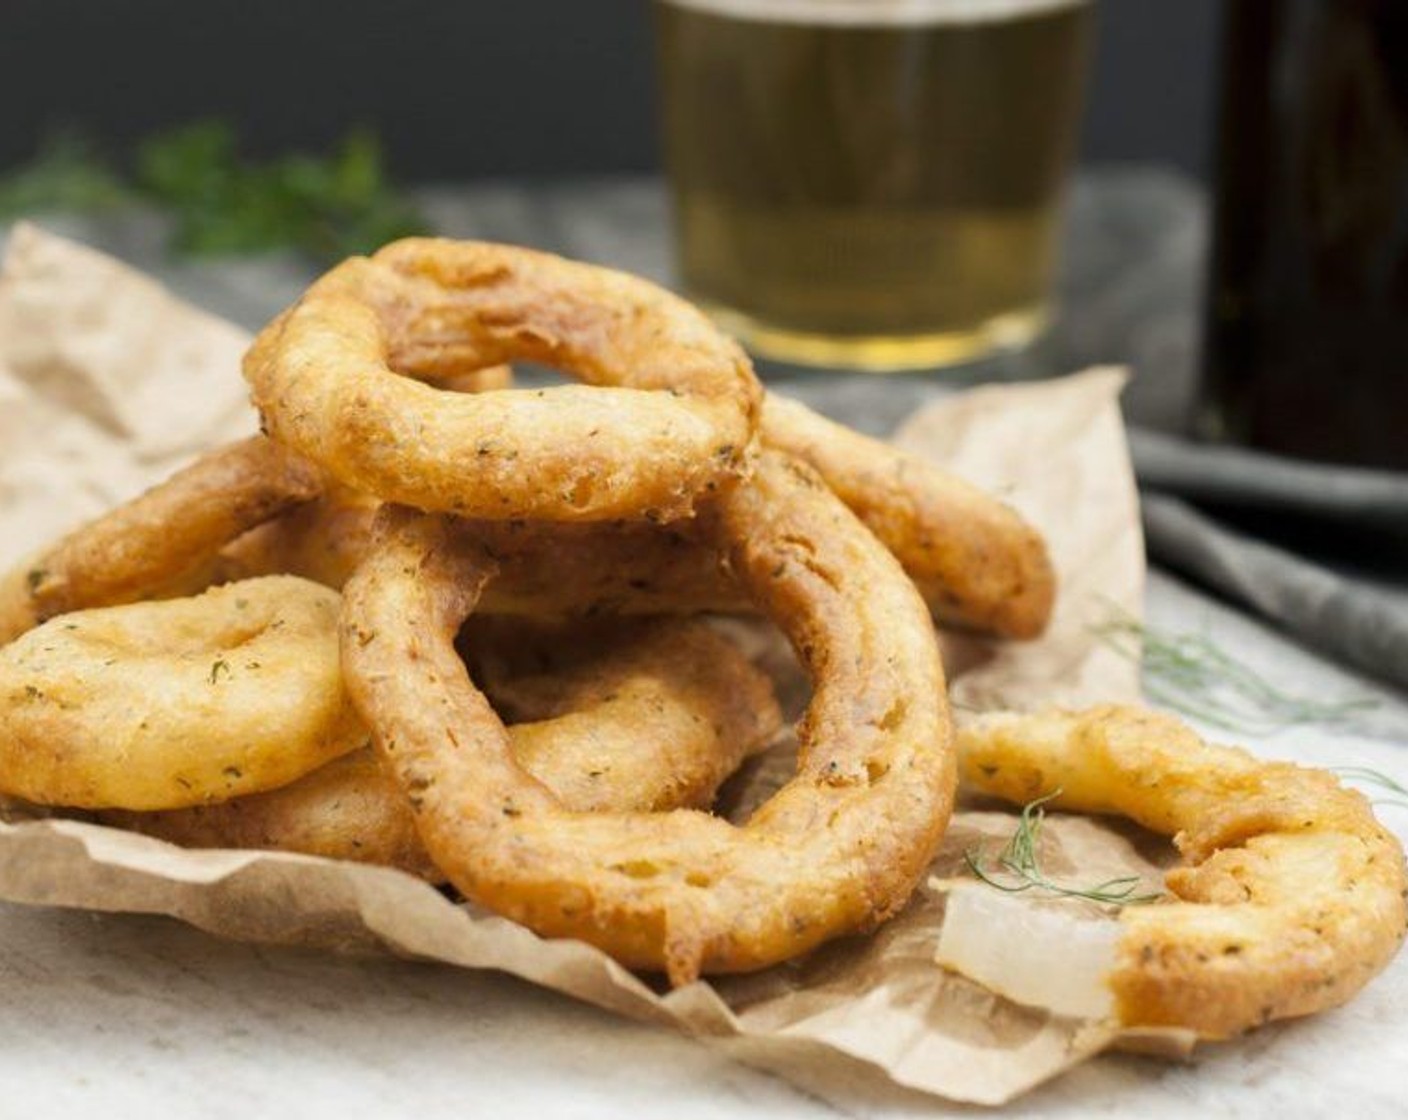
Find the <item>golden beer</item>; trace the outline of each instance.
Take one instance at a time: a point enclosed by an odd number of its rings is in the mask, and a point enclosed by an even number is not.
[[[656,0],[665,149],[673,192],[683,281],[689,293],[760,354],[795,362],[874,369],[904,369],[955,363],[1030,341],[1047,318],[1061,196],[1080,109],[1091,8],[1081,0]]]

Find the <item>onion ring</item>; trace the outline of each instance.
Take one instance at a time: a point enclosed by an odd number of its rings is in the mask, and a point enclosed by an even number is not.
[[[29,590],[30,578],[29,573],[36,569],[35,561],[31,560],[14,567],[0,576],[0,648],[37,624]]]
[[[280,786],[365,743],[367,735],[346,700],[335,640],[339,601],[335,592],[295,577],[275,576],[217,588],[198,597],[93,609],[51,619],[0,651],[0,792],[40,804],[84,808],[169,809],[238,796]]]
[[[563,521],[639,518],[667,521],[689,513],[697,497],[745,474],[762,393],[744,352],[689,304],[638,278],[529,250],[481,243],[410,239],[387,246],[372,259],[351,258],[324,276],[258,337],[245,359],[245,373],[269,433],[356,490],[422,508],[496,520],[524,517]],[[545,362],[577,377],[588,385],[449,396],[393,370],[435,377],[517,359]]]
[[[1042,537],[1009,507],[979,489],[919,459],[825,419],[795,401],[769,393],[764,400],[762,427],[763,442],[811,463],[831,487],[898,558],[939,622],[1011,638],[1033,638],[1044,630],[1054,602],[1055,577]],[[669,537],[630,522],[585,525],[574,538],[561,537],[562,525],[507,521],[483,530],[497,551],[513,557],[511,576],[488,587],[485,610],[533,615],[565,612],[654,614],[662,612],[747,609],[747,600],[688,539],[688,527]],[[366,550],[376,501],[346,494],[299,509],[252,533],[226,552],[226,579],[282,570],[341,588]]]
[[[570,525],[525,521],[481,522],[477,534],[504,564],[504,574],[486,588],[482,609],[495,613],[529,616],[735,612],[753,609],[711,549],[700,547],[698,531],[689,522],[657,527],[633,521]],[[296,574],[340,589],[369,549],[377,501],[343,494],[315,501],[245,535],[222,553],[219,578],[236,579],[277,572]],[[928,581],[920,590],[940,618],[955,622],[961,612],[963,625],[1011,637],[1032,636],[1045,622],[1033,595],[1025,595],[1026,605],[1002,606],[997,601],[1007,584],[968,579],[963,591],[950,594],[941,580]],[[943,606],[963,599],[962,611]],[[1035,555],[1045,556],[1038,541]]]
[[[175,588],[181,590],[212,559],[222,547],[245,532],[318,495],[322,487],[318,474],[311,466],[261,435],[207,453],[162,483],[77,530],[6,576],[0,591],[0,641],[9,640],[49,618],[80,609],[133,602]]]
[[[1013,638],[1034,638],[1044,630],[1052,612],[1057,584],[1042,536],[1014,510],[975,486],[883,441],[872,439],[829,420],[796,401],[769,392],[762,408],[761,435],[764,443],[810,463],[834,491],[897,557],[940,622]]]
[[[1323,771],[1259,759],[1240,749],[1207,744],[1177,720],[1151,712],[1105,705],[1085,711],[984,717],[959,732],[960,770],[966,786],[1020,804],[1060,789],[1050,806],[1081,812],[1118,814],[1173,839],[1185,862],[1165,877],[1175,901],[1123,908],[1114,969],[1107,977],[1121,1022],[1127,1026],[1182,1026],[1209,1038],[1224,1038],[1276,1019],[1308,1014],[1346,1002],[1391,959],[1404,937],[1408,908],[1402,847],[1375,819],[1368,801]]]
[[[575,937],[597,945],[627,966],[665,970],[674,985],[689,983],[702,972],[746,971],[784,960],[844,933],[870,928],[902,908],[934,853],[952,808],[955,772],[942,670],[929,612],[894,559],[803,464],[767,452],[751,481],[722,494],[709,528],[743,583],[784,629],[815,682],[812,703],[799,728],[798,774],[742,826],[687,809],[658,814],[574,813],[514,764],[505,728],[465,673],[451,640],[497,566],[490,555],[449,521],[393,507],[382,512],[379,544],[346,587],[341,635],[348,690],[372,732],[374,745],[410,799],[427,851],[463,894],[547,936]]]
[[[575,812],[646,811],[709,805],[719,786],[747,756],[768,745],[782,721],[769,681],[734,645],[703,622],[662,620],[625,628],[591,644],[590,659],[488,684],[490,695],[507,694],[517,723],[509,729],[515,760]],[[421,845],[407,800],[371,750],[361,750],[340,758],[284,788],[221,803],[162,813],[108,812],[100,820],[186,846],[273,849],[396,867],[436,882],[444,879]]]

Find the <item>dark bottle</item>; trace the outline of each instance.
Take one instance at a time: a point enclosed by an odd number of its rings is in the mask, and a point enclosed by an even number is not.
[[[1219,154],[1200,427],[1205,435],[1321,461],[1408,468],[1408,3],[1403,0],[1234,0],[1225,4]]]

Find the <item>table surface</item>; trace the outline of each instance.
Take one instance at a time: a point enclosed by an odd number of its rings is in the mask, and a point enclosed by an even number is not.
[[[169,919],[0,906],[0,1069],[7,1073],[0,1116],[143,1115],[358,1117],[463,1115],[617,1117],[632,1111],[678,1119],[713,1117],[933,1116],[968,1110],[859,1085],[851,1098],[825,1102],[664,1030],[637,1025],[503,976],[383,959],[354,959],[221,942]],[[1205,1049],[1190,1066],[1116,1055],[1097,1059],[1016,1103],[1007,1113],[1040,1116],[1308,1116],[1337,1114],[1352,1102],[1355,1117],[1400,1116],[1408,1112],[1408,961],[1405,955],[1348,1007],[1306,1022],[1269,1027],[1238,1043]],[[1205,629],[1215,642],[1291,692],[1330,697],[1373,696],[1380,702],[1350,730],[1297,727],[1248,745],[1266,755],[1324,764],[1372,766],[1408,784],[1408,699],[1300,649],[1259,624],[1156,572],[1151,577],[1147,604],[1153,625],[1176,631]],[[207,305],[248,322],[297,285],[293,265],[210,270],[165,267],[168,279]],[[630,214],[602,205],[578,213],[573,246],[582,254],[659,272],[657,259],[631,261],[611,235]],[[527,209],[523,221],[553,219],[552,208],[505,193],[454,203],[463,209],[443,216],[451,232],[481,232],[494,207]],[[129,230],[92,239],[140,261],[144,243]],[[918,392],[911,385],[866,419],[866,427],[881,428]],[[1146,345],[1186,362],[1187,343],[1171,344],[1176,315]],[[1408,840],[1408,811],[1385,806],[1384,819]],[[1156,387],[1143,398],[1154,411],[1171,407]],[[841,388],[841,395],[860,405],[874,391]]]

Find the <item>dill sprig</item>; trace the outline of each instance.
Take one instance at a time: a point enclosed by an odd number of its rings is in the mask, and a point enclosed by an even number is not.
[[[997,871],[985,868],[983,853],[977,849],[968,849],[964,857],[969,870],[979,879],[990,886],[1008,893],[1020,893],[1036,888],[1050,895],[1078,898],[1109,905],[1127,905],[1154,902],[1163,896],[1159,893],[1138,892],[1143,880],[1137,875],[1112,878],[1089,887],[1073,887],[1055,882],[1042,869],[1039,856],[1040,832],[1045,819],[1045,805],[1061,795],[1060,789],[1024,805],[1016,829],[996,858]],[[1003,873],[1007,876],[1005,881],[996,876]]]
[[[1379,771],[1367,767],[1355,766],[1329,767],[1329,770],[1347,783],[1356,783],[1389,791],[1394,796],[1371,798],[1371,805],[1388,805],[1408,810],[1408,788],[1391,777]]]
[[[1159,631],[1114,608],[1111,620],[1092,626],[1092,632],[1114,651],[1143,665],[1144,692],[1153,703],[1231,732],[1252,736],[1273,734],[1292,726],[1312,724],[1341,725],[1360,713],[1378,706],[1378,701],[1370,697],[1322,702],[1284,691],[1221,649],[1205,634],[1187,632],[1172,634]]]

